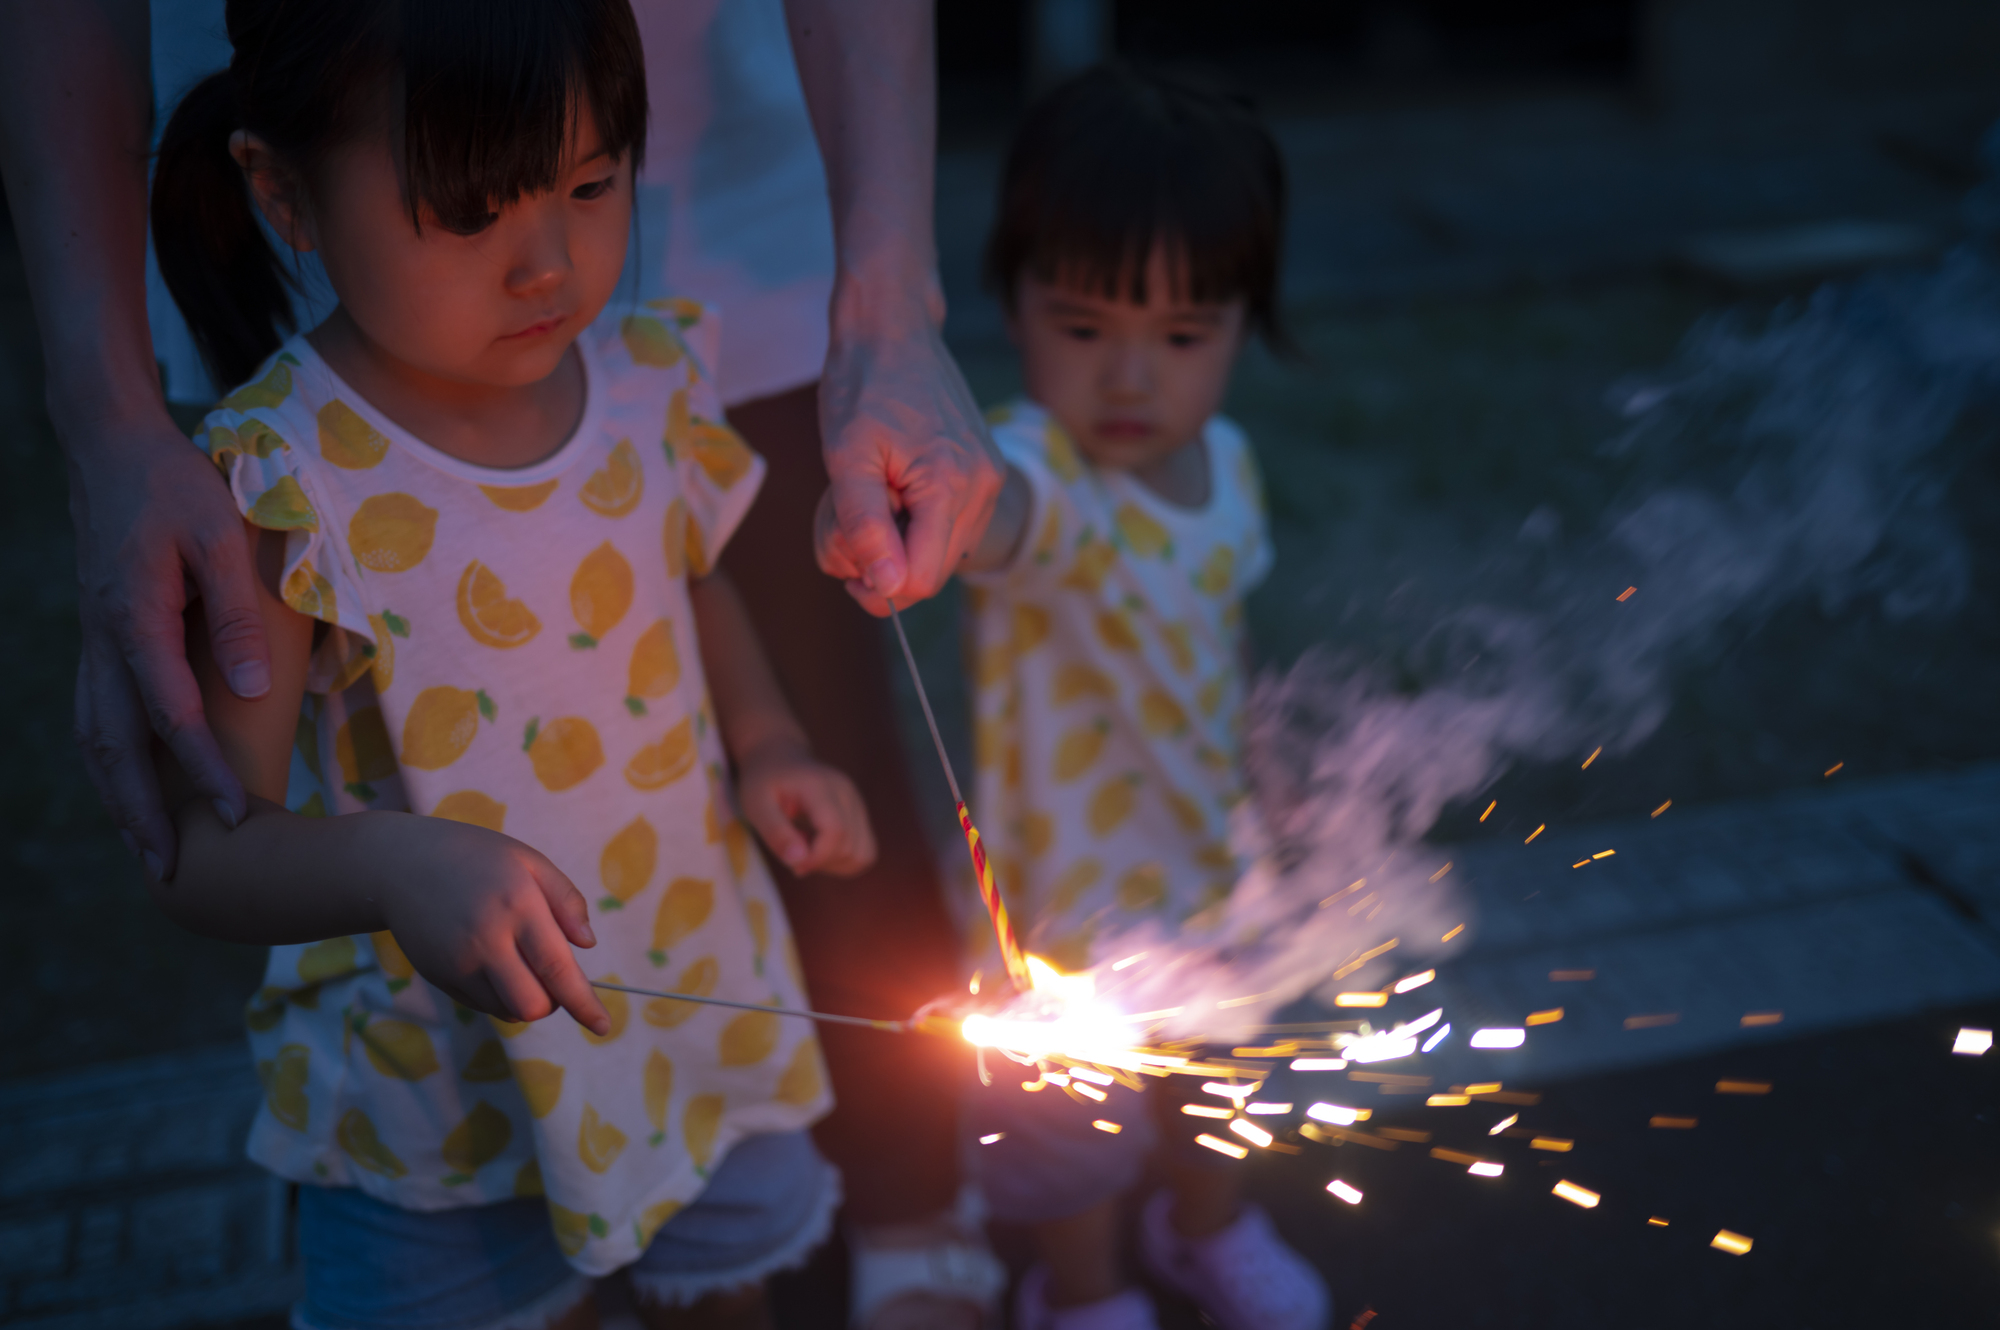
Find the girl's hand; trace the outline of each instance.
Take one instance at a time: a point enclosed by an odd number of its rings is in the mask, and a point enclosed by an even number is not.
[[[739,763],[738,792],[744,818],[779,859],[797,876],[820,871],[850,877],[874,863],[876,847],[863,802],[853,783],[842,773],[817,761],[802,743],[772,742],[762,746]]]
[[[382,906],[389,928],[414,967],[429,981],[466,1007],[510,1021],[536,1021],[561,1007],[597,1035],[609,1034],[610,1020],[569,947],[595,946],[585,899],[566,876],[539,852],[503,834],[439,818],[398,818],[383,850],[401,889],[388,892]]]

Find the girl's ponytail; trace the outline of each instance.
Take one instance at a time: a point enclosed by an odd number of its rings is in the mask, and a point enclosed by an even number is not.
[[[152,187],[151,224],[161,274],[188,324],[195,343],[217,384],[226,390],[245,380],[281,343],[280,327],[291,328],[292,318],[287,288],[291,280],[261,229],[243,173],[229,151],[230,136],[242,126],[233,76],[227,70],[204,79],[184,97],[169,120],[159,145]]]

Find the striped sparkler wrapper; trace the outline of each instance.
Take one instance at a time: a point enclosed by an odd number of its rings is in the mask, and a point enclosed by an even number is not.
[[[956,806],[958,818],[969,848],[982,899],[988,911],[1006,970],[1017,987],[1024,989],[1030,985],[1031,978],[979,835],[963,802],[959,801]]]

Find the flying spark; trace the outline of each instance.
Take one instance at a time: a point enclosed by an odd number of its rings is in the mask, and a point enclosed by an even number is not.
[[[1677,1024],[1680,1018],[1678,1013],[1662,1013],[1633,1016],[1624,1019],[1623,1025],[1626,1030],[1631,1030],[1662,1027]]]
[[[1447,1023],[1440,1028],[1427,1040],[1422,1045],[1421,1052],[1429,1053],[1451,1033],[1451,1026]]]
[[[1697,1126],[1698,1119],[1694,1117],[1680,1117],[1656,1115],[1649,1118],[1649,1127],[1661,1129],[1690,1130]]]
[[[1269,1147],[1274,1138],[1270,1132],[1239,1117],[1228,1124],[1231,1131],[1259,1148]]]
[[[1324,1058],[1302,1057],[1291,1060],[1290,1069],[1297,1071],[1337,1071],[1346,1069],[1347,1061],[1342,1058]]]
[[[1475,1031],[1470,1040],[1470,1045],[1475,1048],[1488,1049],[1508,1049],[1522,1046],[1525,1040],[1525,1030],[1518,1028],[1491,1028]]]
[[[1379,992],[1346,992],[1335,995],[1335,1005],[1341,1007],[1379,1007],[1386,1004],[1389,995]]]
[[[1595,976],[1595,970],[1576,970],[1554,970],[1549,973],[1549,979],[1553,982],[1579,982],[1593,980]]]
[[[1291,1113],[1293,1107],[1292,1103],[1263,1102],[1253,1102],[1247,1106],[1247,1112],[1253,1115],[1279,1115]]]
[[[1530,843],[1546,829],[1546,824],[1541,824],[1525,839],[1524,844]]]
[[[1592,752],[1592,753],[1583,763],[1581,769],[1587,769],[1597,758],[1603,750],[1601,746]]]
[[[1462,923],[1456,926],[1441,938],[1441,942],[1449,942],[1465,929],[1465,924]]]
[[[1669,1221],[1661,1217],[1648,1217],[1647,1224],[1650,1226],[1665,1227],[1669,1227]]]
[[[1478,820],[1482,823],[1487,819],[1497,806],[1497,800],[1493,800],[1487,807]]]
[[[1711,1247],[1736,1255],[1747,1254],[1752,1248],[1752,1238],[1722,1228],[1711,1241]]]
[[[1565,1180],[1561,1180],[1553,1187],[1552,1193],[1583,1208],[1595,1208],[1602,1199],[1598,1193]]]
[[[1397,982],[1393,987],[1393,993],[1398,994],[1406,993],[1433,981],[1437,972],[1433,969],[1405,977]]]
[[[1673,801],[1669,799],[1653,810],[1650,816],[1656,818],[1669,809]]]
[[[1256,1091],[1256,1084],[1235,1085],[1218,1082],[1207,1082],[1200,1087],[1204,1092],[1239,1101]]]
[[[1121,1124],[1103,1119],[1097,1119],[1092,1122],[1092,1127],[1109,1134],[1119,1134],[1123,1129]]]
[[[1448,861],[1430,877],[1429,881],[1433,883],[1438,881],[1449,872],[1453,865],[1451,861]]]
[[[1533,1137],[1530,1142],[1530,1148],[1553,1152],[1569,1152],[1573,1147],[1573,1141],[1564,1138],[1542,1137]]]
[[[1740,1020],[1741,1027],[1748,1028],[1779,1024],[1783,1018],[1783,1013],[1778,1011],[1745,1013]]]
[[[1982,1056],[1993,1046],[1993,1032],[1989,1030],[1970,1028],[1961,1028],[1957,1033],[1952,1050],[1954,1054],[1973,1056]]]
[[[1225,1120],[1234,1117],[1234,1110],[1217,1106],[1197,1104],[1185,1104],[1180,1108],[1185,1115]]]
[[[1768,1082],[1728,1080],[1719,1080],[1716,1085],[1717,1094],[1756,1095],[1768,1094],[1773,1086]]]
[[[1240,1160],[1248,1156],[1248,1148],[1205,1133],[1195,1137],[1197,1143],[1218,1152]]]
[[[1306,1110],[1306,1116],[1315,1120],[1341,1126],[1350,1126],[1359,1121],[1363,1115],[1362,1111],[1347,1107],[1328,1103],[1315,1103]]]
[[[1434,1094],[1427,1097],[1426,1106],[1432,1107],[1461,1106],[1469,1104],[1471,1100],[1470,1096],[1463,1094]]]
[[[1004,1139],[1005,1132],[997,1132],[979,1137],[979,1143],[983,1145],[990,1145]]]
[[[1363,1197],[1363,1193],[1342,1180],[1336,1178],[1327,1184],[1326,1190],[1334,1196],[1351,1205],[1358,1205]]]
[[[1844,761],[1835,763],[1823,773],[1823,777],[1829,777],[1839,771],[1844,767]]]
[[[1525,1022],[1528,1027],[1560,1022],[1564,1015],[1564,1008],[1556,1008],[1533,1012],[1528,1015]]]
[[[1636,586],[1629,586],[1615,598],[1619,603],[1623,603],[1636,593]]]
[[[1497,1135],[1506,1129],[1512,1126],[1518,1121],[1519,1115],[1513,1114],[1503,1119],[1488,1130],[1490,1135]],[[1469,1095],[1466,1101],[1469,1102]]]
[[[1484,1160],[1471,1164],[1468,1168],[1468,1172],[1473,1175],[1487,1177],[1500,1177],[1504,1171],[1504,1165],[1498,1162]]]

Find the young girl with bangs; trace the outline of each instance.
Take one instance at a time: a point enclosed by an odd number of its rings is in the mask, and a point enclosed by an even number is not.
[[[200,801],[170,758],[160,758],[184,846],[176,876],[151,888],[168,914],[197,932],[274,948],[247,1020],[267,1098],[251,1132],[251,1157],[297,1184],[306,1291],[292,1318],[302,1330],[519,1330],[592,1324],[591,1278],[625,1268],[651,1325],[764,1325],[763,1276],[802,1259],[828,1231],[840,1187],[804,1131],[830,1104],[811,1029],[769,1013],[632,997],[592,981],[709,995],[760,1006],[805,1005],[787,925],[749,831],[794,871],[854,872],[875,856],[861,802],[847,779],[814,759],[716,557],[758,490],[763,464],[723,425],[710,378],[714,328],[685,301],[614,308],[647,116],[639,38],[625,0],[361,0],[336,6],[231,0],[231,65],[187,94],[162,138],[151,206],[160,269],[220,382],[239,384],[196,433],[242,509],[276,681],[266,697],[245,702],[223,684],[199,622],[186,632],[211,725],[252,797],[247,819]],[[341,304],[323,324],[281,340],[287,268],[264,228],[286,247],[319,252]]]

